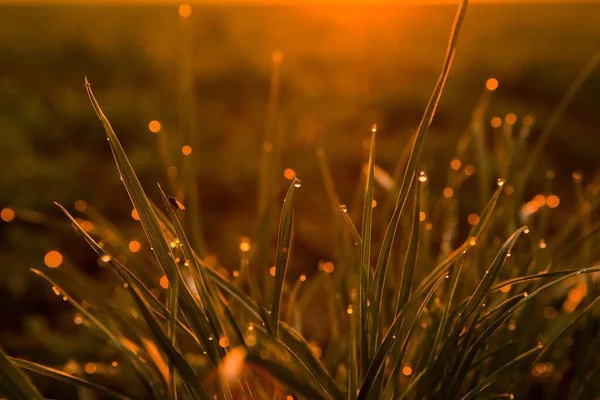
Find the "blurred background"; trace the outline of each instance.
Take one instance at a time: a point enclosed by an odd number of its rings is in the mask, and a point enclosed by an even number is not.
[[[294,174],[304,182],[297,196],[295,248],[290,275],[310,274],[331,257],[330,210],[314,150],[321,145],[327,153],[341,201],[353,206],[362,166],[366,159],[365,141],[374,122],[378,124],[377,165],[391,173],[416,128],[440,69],[457,2],[426,3],[353,1],[351,5],[338,2],[218,2],[186,5],[138,1],[125,3],[20,4],[1,1],[0,6],[0,246],[0,344],[8,353],[62,368],[74,360],[83,363],[102,356],[97,347],[102,342],[83,334],[74,317],[74,311],[29,269],[76,268],[97,284],[109,288],[114,279],[53,203],[58,202],[83,219],[82,212],[105,216],[130,242],[126,258],[149,250],[118,175],[102,128],[87,98],[83,78],[87,77],[150,196],[159,201],[155,183],[175,180],[184,157],[196,157],[198,168],[197,180],[207,252],[229,269],[239,264],[239,241],[252,236],[256,219],[258,174],[267,121],[270,84],[274,57],[281,74],[276,128],[283,139],[281,170],[273,173],[282,195]],[[455,147],[489,78],[498,80],[486,120],[514,114],[519,121],[526,115],[534,117],[533,140],[581,68],[600,48],[600,4],[593,2],[535,2],[474,2],[469,9],[450,77],[427,141],[423,164],[439,197]],[[535,176],[544,176],[547,169],[554,169],[562,207],[568,207],[572,172],[596,173],[600,151],[599,115],[600,71],[596,71],[577,94],[549,140]],[[462,205],[465,216],[480,209],[475,199]]]

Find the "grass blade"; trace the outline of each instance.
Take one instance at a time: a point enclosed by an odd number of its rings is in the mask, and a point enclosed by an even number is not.
[[[86,89],[93,107],[103,126],[119,172],[125,187],[134,207],[137,211],[142,227],[150,243],[151,248],[169,282],[175,282],[175,274],[181,274],[171,252],[170,247],[151,204],[144,191],[121,145],[108,120],[102,111],[92,92],[90,85],[86,78]],[[199,338],[204,341],[205,348],[214,365],[218,364],[219,354],[204,340],[211,334],[207,327],[206,320],[185,284],[180,292],[181,310],[191,324]]]
[[[22,373],[4,353],[2,349],[0,349],[0,394],[1,394],[12,400],[42,400],[43,398],[39,392],[35,388],[26,376],[26,375]]]
[[[395,235],[402,211],[415,178],[417,174],[417,169],[422,151],[425,137],[432,122],[450,70],[456,49],[456,45],[459,31],[465,16],[468,0],[462,0],[457,12],[453,25],[445,57],[440,75],[427,105],[416,134],[410,154],[401,186],[393,213],[386,230],[382,245],[379,253],[376,270],[381,270],[383,274],[387,269]]]
[[[527,351],[506,364],[499,368],[487,377],[480,383],[462,398],[461,400],[469,400],[474,398],[480,395],[481,393],[498,379],[499,379],[502,373],[513,368],[518,364],[522,362],[526,359],[539,352],[541,349],[539,346],[534,348]]]
[[[582,85],[591,75],[600,63],[600,51],[591,57],[579,73],[570,86],[544,126],[534,147],[528,155],[526,164],[520,173],[520,178],[519,187],[523,187],[532,172],[544,150],[545,144],[568,106]]]
[[[357,399],[360,400],[366,400],[371,395],[370,392],[374,386],[373,384],[382,372],[385,361],[393,347],[396,341],[396,336],[402,323],[404,310],[415,301],[416,297],[412,297],[406,304],[404,309],[401,310],[390,327],[377,352],[374,356],[364,377],[362,383]],[[429,301],[440,284],[443,282],[444,278],[440,278],[431,286],[424,300],[421,305],[421,310]]]
[[[359,296],[360,336],[361,348],[359,354],[360,365],[359,369],[361,378],[367,369],[370,357],[374,350],[375,338],[370,335],[373,333],[369,326],[371,311],[367,306],[369,299],[369,292],[375,289],[370,287],[370,280],[371,232],[373,205],[372,207],[373,197],[374,165],[376,134],[376,124],[372,128],[372,132],[364,195],[362,219],[362,230],[361,259],[359,275]]]
[[[41,375],[49,377],[55,380],[64,382],[71,385],[87,388],[99,393],[108,398],[119,400],[129,400],[129,398],[113,391],[105,387],[90,381],[57,369],[52,368],[29,361],[26,360],[8,357],[12,363],[21,368]]]
[[[293,206],[294,194],[295,188],[300,186],[300,181],[295,179],[288,189],[281,214],[278,237],[276,261],[276,268],[275,283],[271,308],[271,323],[275,330],[275,336],[279,337],[280,306],[284,280],[288,263],[289,255],[291,251],[291,242],[293,223],[293,217],[294,213]]]

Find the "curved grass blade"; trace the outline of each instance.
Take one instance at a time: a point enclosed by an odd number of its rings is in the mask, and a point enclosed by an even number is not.
[[[586,268],[570,273],[569,274],[558,278],[542,286],[526,296],[499,316],[493,321],[479,337],[473,346],[474,348],[479,347],[488,340],[491,335],[495,332],[502,323],[520,307],[533,299],[538,295],[545,290],[555,286],[560,283],[570,278],[578,275],[596,272],[600,271],[600,266],[596,267],[592,267]]]
[[[84,238],[93,250],[100,256],[105,256],[109,257],[108,265],[112,268],[119,277],[125,281],[128,285],[137,287],[154,312],[165,319],[170,319],[170,313],[163,304],[159,301],[155,297],[139,278],[107,252],[86,232],[69,212],[59,203],[55,203],[71,221],[75,228]],[[178,326],[199,344],[198,339],[194,333],[190,328],[178,319],[177,320]]]
[[[144,368],[148,368],[146,363],[142,360],[140,356],[122,343],[106,325],[92,314],[71,296],[54,281],[42,272],[35,269],[31,269],[35,274],[44,279],[52,285],[54,291],[61,294],[68,302],[76,308],[79,313],[101,332],[105,335],[106,339],[116,348],[124,353],[131,365],[141,379],[147,381],[151,388],[155,394],[161,391],[161,387],[160,383],[156,381],[154,375]]]
[[[71,385],[87,388],[99,393],[108,398],[119,400],[130,400],[129,398],[103,386],[77,376],[69,374],[63,371],[25,360],[16,358],[8,357],[12,363],[21,368],[41,375],[49,377],[55,380],[64,382]]]
[[[526,359],[539,352],[541,349],[539,346],[534,348],[527,351],[501,367],[496,370],[488,376],[460,400],[469,400],[474,398],[480,395],[481,393],[498,379],[499,379],[504,372],[509,370],[513,368],[517,365],[522,362]]]
[[[0,348],[0,394],[1,394],[12,400],[40,400],[44,399],[41,395],[29,380],[26,375],[21,372],[14,364],[9,357],[5,355],[3,350]]]
[[[559,277],[573,273],[579,271],[579,269],[573,269],[569,270],[557,271],[550,272],[546,272],[509,279],[501,282],[495,285],[489,290],[490,292],[499,290],[506,286],[511,286],[517,284],[539,280],[547,279],[552,278]]]
[[[552,346],[564,333],[576,323],[592,309],[600,300],[600,296],[587,305],[585,309],[573,316],[574,313],[569,314],[569,316],[558,328],[553,336],[548,340],[543,349],[540,353],[536,358],[533,364],[537,363],[540,360],[545,356]]]
[[[298,180],[295,180],[290,186],[285,197],[279,225],[276,261],[276,268],[275,283],[271,307],[271,324],[275,329],[274,334],[277,338],[279,334],[280,306],[284,280],[287,268],[289,256],[291,249],[291,242],[293,223],[293,217],[294,213],[293,204],[295,187],[300,184]]]

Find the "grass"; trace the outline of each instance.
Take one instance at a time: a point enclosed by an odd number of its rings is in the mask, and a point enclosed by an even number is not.
[[[297,191],[310,191],[295,177],[283,197],[275,248],[272,244],[270,216],[277,211],[280,186],[273,176],[280,169],[283,141],[277,125],[280,56],[275,56],[261,174],[255,237],[241,241],[239,269],[225,268],[208,260],[202,235],[194,158],[183,158],[181,178],[166,185],[169,195],[158,186],[159,199],[155,203],[147,196],[119,140],[86,80],[86,90],[106,134],[118,171],[152,251],[123,263],[121,255],[128,245],[124,235],[98,215],[87,215],[100,228],[91,233],[65,208],[58,204],[79,235],[118,277],[113,296],[107,296],[78,270],[62,267],[50,274],[32,270],[76,310],[85,328],[111,346],[112,362],[102,381],[0,353],[0,393],[10,399],[44,399],[24,371],[97,392],[102,398],[279,399],[395,399],[552,398],[590,398],[597,390],[598,360],[597,277],[600,267],[593,266],[600,225],[592,222],[600,194],[600,178],[586,179],[574,174],[574,189],[578,200],[565,225],[554,231],[548,225],[556,204],[550,197],[553,174],[549,172],[542,204],[526,198],[531,170],[556,122],[598,61],[595,55],[575,80],[536,143],[527,142],[531,121],[506,122],[501,129],[491,129],[484,120],[491,90],[486,91],[455,151],[456,159],[448,170],[445,195],[439,198],[424,170],[423,147],[452,66],[467,1],[463,1],[456,15],[442,69],[409,149],[398,163],[397,174],[387,174],[376,162],[377,126],[373,126],[364,176],[359,179],[359,205],[341,206],[324,148],[316,150],[334,220],[335,266],[293,283],[286,273],[294,251],[294,204]],[[460,226],[462,184],[478,174],[478,197],[482,198],[481,212],[472,218],[469,231]],[[312,318],[325,325],[330,340],[321,346],[305,338],[303,322]],[[313,317],[311,298],[320,295],[326,317]],[[182,97],[182,108],[191,119],[193,103],[189,94]],[[169,194],[186,201],[185,210],[171,205]],[[186,121],[181,136],[189,138],[194,121]],[[353,208],[360,208],[360,230],[355,226]],[[168,282],[162,290],[153,289],[159,276]],[[374,214],[374,200],[386,212]],[[182,83],[191,79],[184,67]],[[485,149],[490,157],[478,157]],[[476,168],[466,162],[476,159]]]

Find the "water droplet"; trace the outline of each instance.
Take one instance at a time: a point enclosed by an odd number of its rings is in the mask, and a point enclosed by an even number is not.
[[[106,263],[110,262],[112,258],[110,255],[102,255],[101,258],[102,261]]]
[[[540,249],[544,249],[548,246],[547,245],[544,239],[540,239],[539,243],[538,245]]]
[[[511,253],[507,253],[506,256],[507,258],[511,257]]]
[[[215,338],[214,337],[213,335],[209,335],[208,338],[209,341],[211,341]]]
[[[68,301],[68,297],[67,296],[63,296],[62,300],[63,298],[63,301]]]
[[[295,178],[294,181],[294,187],[299,188],[301,187],[302,183],[299,179]]]
[[[523,292],[523,296],[526,297],[528,296],[528,294],[525,290],[525,292]]]
[[[425,171],[420,171],[418,177],[418,181],[422,183],[424,183],[428,181],[428,177]]]
[[[477,239],[474,237],[470,237],[468,243],[471,246],[475,246],[477,243]]]
[[[524,234],[529,234],[530,232],[530,231],[529,227],[525,227],[523,231]]]
[[[57,288],[59,287],[53,286],[52,289],[57,296],[61,294],[59,289]]]
[[[372,133],[376,133],[377,131],[377,124],[373,124],[371,129]]]
[[[506,181],[504,179],[500,178],[498,178],[497,181],[497,185],[500,187],[504,186],[504,185]]]
[[[347,313],[350,315],[353,314],[353,309],[352,305],[348,305],[347,309]]]
[[[449,277],[449,275],[445,275],[445,279],[448,279]]]

